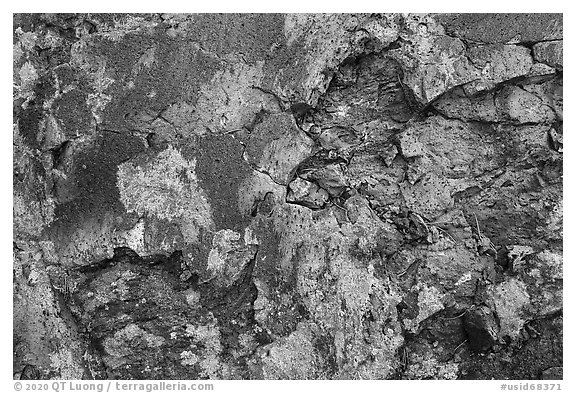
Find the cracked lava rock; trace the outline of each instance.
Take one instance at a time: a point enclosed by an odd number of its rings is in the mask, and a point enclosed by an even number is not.
[[[562,379],[563,26],[560,14],[185,14],[15,14],[13,28],[13,169],[14,379]]]

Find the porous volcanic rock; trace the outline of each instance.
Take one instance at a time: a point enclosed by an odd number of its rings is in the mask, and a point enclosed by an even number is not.
[[[563,18],[554,14],[15,14],[13,26],[13,175],[14,379],[562,379],[563,187]]]

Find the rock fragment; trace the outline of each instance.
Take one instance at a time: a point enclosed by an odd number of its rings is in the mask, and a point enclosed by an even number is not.
[[[438,14],[434,17],[444,26],[448,34],[457,36],[468,41],[484,43],[510,43],[535,42],[549,40],[562,39],[563,31],[562,14],[494,13],[490,14],[482,13],[464,13],[462,14]]]
[[[540,42],[535,44],[533,48],[534,58],[538,61],[544,63],[561,71],[563,70],[563,41],[552,41],[550,42]]]
[[[289,184],[289,191],[287,195],[287,201],[291,203],[296,203],[314,209],[320,209],[324,207],[329,200],[329,196],[328,192],[314,183],[300,178],[297,178]]]
[[[475,351],[484,352],[491,348],[498,340],[498,326],[491,309],[485,306],[480,306],[466,312],[464,319],[464,328],[467,334],[470,347]]]
[[[311,171],[306,174],[306,178],[315,182],[323,189],[327,191],[332,197],[337,197],[341,195],[347,187],[347,181],[339,164],[331,164],[324,167]]]
[[[208,255],[207,268],[212,275],[213,281],[218,285],[222,287],[229,287],[238,279],[242,272],[253,259],[258,248],[257,243],[250,239],[249,234],[242,239],[239,233],[228,229],[224,229],[217,232],[214,236],[212,242],[212,248]],[[247,233],[250,229],[246,229]]]
[[[512,339],[518,338],[521,330],[527,320],[526,312],[530,302],[530,297],[527,291],[526,286],[522,281],[514,278],[510,278],[496,287],[494,291],[494,301],[496,313],[500,322],[499,338],[508,337]]]
[[[245,158],[257,170],[269,174],[274,181],[280,184],[287,185],[293,169],[301,162],[310,155],[314,144],[312,140],[299,130],[290,114],[286,113],[280,113],[267,116],[257,125],[245,141],[246,145]]]
[[[501,119],[504,120],[507,118],[518,123],[552,123],[556,118],[554,111],[549,106],[544,104],[540,98],[533,94],[517,86],[507,86],[499,92],[496,98],[496,105],[497,109],[501,114]]]
[[[497,84],[529,73],[533,64],[533,60],[529,49],[523,46],[495,44],[493,45],[485,45],[472,47],[468,52],[469,57],[474,65],[480,72],[480,79],[472,82],[464,86],[465,91],[471,95],[494,88]]]

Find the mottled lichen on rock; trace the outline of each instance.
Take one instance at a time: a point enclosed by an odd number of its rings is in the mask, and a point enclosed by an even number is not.
[[[385,378],[394,368],[394,353],[402,341],[397,323],[390,322],[389,332],[373,333],[382,339],[374,339],[370,350],[351,343],[361,342],[363,336],[361,326],[366,313],[371,313],[378,321],[395,320],[395,305],[400,300],[396,294],[387,292],[385,288],[374,276],[374,264],[379,263],[374,260],[363,261],[358,259],[351,254],[359,237],[370,236],[368,232],[359,228],[360,224],[368,225],[360,219],[357,225],[344,226],[340,229],[333,212],[315,214],[313,220],[302,220],[303,224],[309,222],[313,224],[306,228],[299,221],[310,213],[307,208],[287,205],[287,210],[277,213],[274,219],[282,240],[282,244],[289,256],[295,249],[301,255],[303,263],[298,266],[295,290],[299,293],[306,308],[315,322],[321,327],[330,331],[334,338],[332,345],[336,348],[336,362],[341,369],[341,377]],[[285,274],[290,275],[289,260],[279,261]],[[366,358],[374,357],[374,363],[359,366]],[[364,216],[368,219],[374,220],[373,216]],[[371,224],[377,226],[377,221]]]
[[[183,352],[182,361],[183,365],[191,365],[197,363],[201,370],[200,375],[205,378],[220,378],[226,376],[227,366],[219,361],[218,356],[222,350],[220,340],[220,332],[213,320],[213,323],[198,326],[188,325],[185,332],[193,339],[192,348],[200,348],[195,355],[187,351]]]
[[[221,230],[215,233],[212,242],[212,247],[208,255],[207,262],[207,268],[215,282],[225,287],[234,283],[247,265],[251,262],[257,250],[258,241],[250,235],[250,228],[246,228],[243,241],[240,241],[241,237],[240,233],[227,229]]]
[[[411,289],[418,294],[418,299],[417,303],[418,307],[418,314],[413,320],[405,319],[403,323],[406,329],[414,333],[418,331],[419,326],[421,322],[438,312],[444,309],[443,296],[437,288],[428,286],[424,284],[418,284]]]
[[[122,357],[130,354],[130,350],[126,348],[126,343],[136,343],[137,340],[142,339],[145,344],[151,347],[158,347],[164,344],[166,340],[162,337],[151,334],[142,329],[137,324],[129,324],[122,329],[117,331],[114,336],[105,340],[103,344],[106,351],[110,356]]]
[[[319,366],[319,360],[312,343],[314,327],[302,324],[287,338],[276,342],[265,348],[266,353],[263,357],[262,377],[266,379],[317,379],[322,371]]]
[[[405,379],[430,379],[453,380],[457,379],[459,368],[457,363],[453,362],[441,363],[432,356],[428,355],[429,356],[415,356],[411,359],[411,363],[408,368],[405,375]]]
[[[120,165],[118,172],[118,184],[121,200],[129,212],[134,212],[141,216],[148,215],[161,219],[174,220],[179,220],[185,241],[192,243],[197,242],[200,228],[210,230],[214,225],[211,215],[211,209],[204,193],[198,185],[198,181],[195,172],[196,160],[189,161],[184,158],[178,150],[168,147],[156,156],[140,165],[129,162]]]
[[[500,336],[503,337],[517,338],[521,329],[526,321],[525,311],[525,307],[530,304],[530,297],[526,290],[526,286],[519,280],[512,278],[497,286],[494,291],[494,298],[495,310],[500,322]]]

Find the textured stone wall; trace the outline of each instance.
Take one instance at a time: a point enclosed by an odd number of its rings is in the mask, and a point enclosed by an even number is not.
[[[14,378],[200,379],[552,379],[562,377],[562,145],[563,28],[561,15],[255,14],[231,15],[117,14],[23,14],[14,16],[13,52],[14,340]]]

